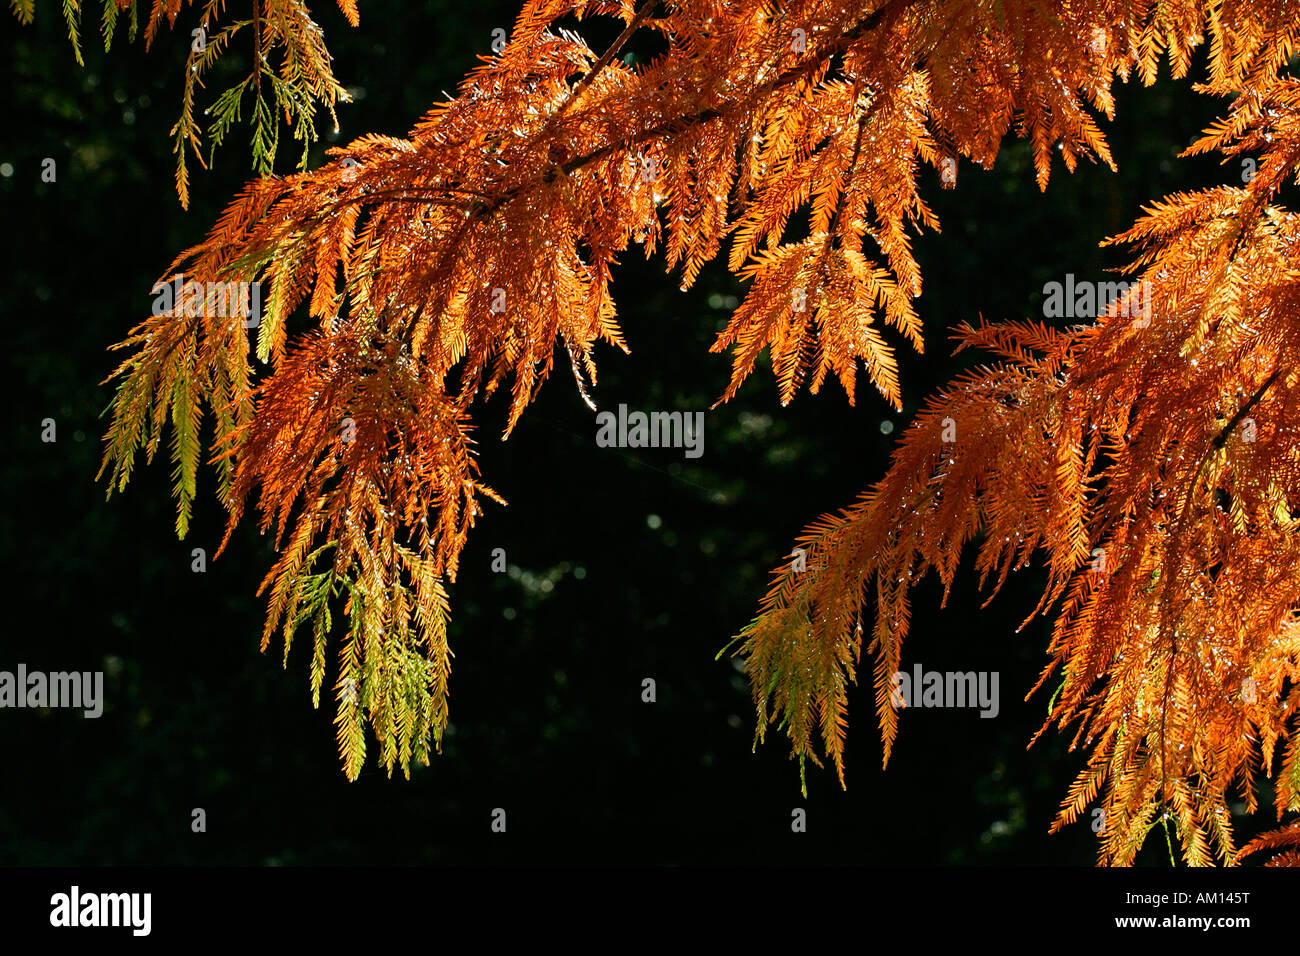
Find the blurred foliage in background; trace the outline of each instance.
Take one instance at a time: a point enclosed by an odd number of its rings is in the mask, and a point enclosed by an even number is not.
[[[716,653],[752,615],[774,568],[808,520],[848,503],[879,476],[905,422],[865,387],[855,409],[834,386],[780,408],[770,371],[753,375],[736,400],[706,415],[704,457],[688,461],[679,449],[597,449],[594,419],[566,374],[556,374],[507,444],[500,441],[506,407],[495,399],[476,412],[484,478],[511,502],[490,510],[471,536],[452,596],[452,725],[442,755],[404,781],[368,764],[356,785],[343,780],[329,708],[310,709],[303,645],[283,670],[277,649],[258,654],[263,608],[255,593],[270,545],[249,524],[205,574],[191,572],[191,548],[214,552],[224,526],[208,474],[187,540],[176,541],[166,465],[158,461],[109,504],[95,479],[114,359],[105,349],[146,313],[152,284],[178,251],[198,241],[250,171],[245,128],[230,134],[210,173],[194,171],[190,211],[177,204],[168,131],[176,113],[189,30],[160,35],[153,47],[87,44],[80,69],[53,9],[28,28],[0,15],[5,130],[0,145],[6,379],[17,388],[5,418],[0,537],[11,612],[0,646],[0,669],[104,670],[106,709],[99,721],[68,711],[0,712],[0,864],[589,863],[1093,863],[1096,842],[1085,821],[1053,838],[1046,828],[1081,758],[1054,737],[1024,749],[1045,716],[1046,699],[1021,700],[1045,661],[1046,624],[1015,633],[1042,581],[1026,571],[986,610],[969,580],[941,611],[935,582],[919,592],[907,665],[1001,672],[1001,713],[988,721],[973,711],[909,711],[888,773],[882,773],[870,686],[854,697],[846,793],[829,772],[810,770],[807,799],[778,736],[752,754],[754,717],[744,676]],[[1144,201],[1238,176],[1206,159],[1175,160],[1217,105],[1168,80],[1154,88],[1124,87],[1115,124],[1104,124],[1121,171],[1088,166],[1038,192],[1024,143],[1005,150],[992,172],[962,166],[954,191],[929,185],[944,231],[919,239],[927,354],[899,350],[909,411],[957,370],[947,330],[963,319],[1041,317],[1042,286],[1069,273],[1100,281],[1118,261],[1096,243],[1130,223]],[[368,1],[356,30],[329,4],[316,11],[353,102],[339,107],[340,131],[312,151],[370,132],[401,135],[491,49],[493,29],[512,25],[514,4]],[[742,291],[722,267],[708,268],[692,291],[629,253],[614,288],[632,355],[606,349],[593,399],[602,408],[706,410],[727,384],[730,359],[707,350]],[[808,833],[791,834],[792,808],[808,810]],[[505,548],[509,573],[490,572],[492,549]],[[206,809],[208,832],[191,833],[191,810]],[[495,807],[508,811],[506,835],[488,827]],[[43,418],[57,420],[57,443],[40,442]],[[641,703],[643,678],[656,679],[658,702]],[[57,161],[57,182],[40,180],[45,157]],[[1141,859],[1162,863],[1156,839]]]

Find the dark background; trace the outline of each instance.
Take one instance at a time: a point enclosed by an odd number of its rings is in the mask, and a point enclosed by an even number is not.
[[[987,721],[973,711],[909,711],[890,768],[883,772],[870,685],[853,695],[846,792],[831,771],[809,767],[807,798],[779,730],[753,754],[754,714],[745,677],[717,652],[752,617],[769,577],[806,522],[845,505],[884,473],[891,448],[920,400],[958,370],[948,333],[960,320],[1041,317],[1042,284],[1066,276],[1102,281],[1123,255],[1097,246],[1162,194],[1240,178],[1210,160],[1173,158],[1220,106],[1190,92],[1190,80],[1121,87],[1117,121],[1104,124],[1121,172],[1087,164],[1072,176],[1058,164],[1045,195],[1038,191],[1025,144],[1010,141],[991,172],[963,164],[951,192],[927,169],[924,186],[944,229],[919,239],[927,355],[914,356],[896,334],[909,413],[896,416],[866,384],[852,408],[837,384],[781,408],[769,368],[757,369],[735,400],[707,415],[704,458],[688,461],[678,449],[597,449],[594,423],[567,372],[557,372],[507,444],[500,441],[505,409],[496,399],[476,411],[484,478],[511,502],[490,509],[470,539],[452,595],[452,725],[440,757],[390,780],[371,757],[358,783],[345,781],[336,751],[332,703],[311,710],[305,644],[281,668],[279,647],[257,653],[265,605],[254,593],[273,557],[250,519],[205,574],[191,572],[191,548],[215,550],[224,524],[206,471],[189,538],[176,540],[167,462],[161,456],[109,501],[96,481],[116,342],[147,312],[152,284],[179,250],[199,240],[248,173],[247,126],[230,135],[210,174],[193,169],[190,212],[176,202],[168,131],[177,116],[191,14],[147,52],[120,35],[105,55],[89,8],[82,28],[87,67],[77,67],[56,5],[42,4],[31,28],[0,11],[0,164],[1,251],[5,378],[17,391],[5,404],[0,541],[7,594],[0,669],[105,670],[106,712],[96,721],[69,710],[0,712],[0,864],[586,863],[1093,863],[1097,844],[1085,821],[1053,837],[1046,830],[1084,757],[1053,736],[1025,749],[1046,713],[1046,694],[1021,700],[1046,662],[1047,622],[1015,631],[1043,582],[1038,571],[1020,572],[986,610],[967,576],[942,611],[933,578],[917,591],[905,666],[1001,672],[1001,714]],[[364,2],[358,31],[324,0],[315,9],[354,103],[340,107],[341,134],[313,150],[369,132],[402,135],[490,49],[492,29],[512,26],[515,2]],[[614,288],[632,355],[604,348],[594,398],[601,408],[706,410],[727,385],[730,358],[707,351],[742,288],[716,261],[691,291],[628,251]],[[1168,865],[1163,837],[1154,831],[1141,861]],[[807,808],[808,833],[790,833],[792,808]],[[489,831],[492,808],[508,810],[508,833]],[[581,29],[597,49],[613,30],[592,24]],[[509,574],[489,572],[495,547],[506,549]],[[640,702],[642,678],[657,680],[658,703]],[[194,807],[207,810],[207,833],[190,832]],[[41,183],[43,158],[57,160],[57,182]],[[45,417],[57,420],[57,443],[40,442]],[[225,70],[247,69],[246,51],[235,48]],[[287,147],[276,168],[288,173],[297,154]]]

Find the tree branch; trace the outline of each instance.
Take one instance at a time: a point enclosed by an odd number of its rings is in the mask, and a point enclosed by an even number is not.
[[[1258,402],[1269,387],[1271,387],[1281,374],[1283,370],[1280,364],[1277,369],[1264,381],[1251,397],[1238,411],[1219,433],[1213,442],[1215,449],[1223,449],[1230,435]]]
[[[529,189],[554,180],[557,171],[567,175],[609,155],[670,133],[679,133],[691,127],[719,118],[736,109],[746,106],[805,75],[829,58],[843,51],[853,42],[876,28],[888,15],[900,13],[919,0],[890,0],[801,63],[782,72],[775,77],[759,85],[748,95],[721,107],[711,107],[666,121],[606,144],[590,152],[549,168],[535,180],[515,187],[473,210],[472,218],[477,219],[490,214]],[[642,25],[636,21],[639,13],[602,59],[606,64],[635,28]],[[571,103],[585,80],[588,84],[598,70],[594,68],[580,82],[566,102]],[[647,16],[656,4],[656,0],[651,0],[641,9]]]
[[[599,59],[574,87],[569,96],[556,112],[554,119],[562,115],[565,110],[595,79],[598,75],[615,57],[627,41],[643,24],[650,14],[662,0],[646,0],[614,42],[605,51]]]

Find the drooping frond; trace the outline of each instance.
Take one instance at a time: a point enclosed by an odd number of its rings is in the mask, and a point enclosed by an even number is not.
[[[714,350],[732,349],[731,398],[766,351],[783,401],[834,376],[854,399],[859,362],[880,394],[901,408],[901,386],[891,338],[921,347],[914,234],[939,225],[920,194],[926,165],[951,187],[962,159],[990,168],[1008,133],[1028,138],[1041,187],[1058,152],[1069,170],[1082,158],[1113,163],[1096,118],[1113,113],[1112,84],[1135,71],[1150,82],[1164,50],[1177,72],[1209,36],[1212,93],[1261,83],[1294,31],[1295,12],[1279,0],[1251,4],[1094,0],[1066,5],[888,0],[844,6],[797,0],[786,4],[528,0],[503,51],[477,67],[450,101],[436,105],[406,137],[358,137],[317,170],[250,183],[202,241],[172,266],[200,288],[249,282],[264,292],[252,345],[241,324],[205,308],[147,318],[126,342],[104,466],[115,489],[128,481],[136,451],[155,454],[170,416],[181,533],[195,492],[200,408],[216,421],[218,492],[235,526],[251,496],[283,550],[269,578],[268,634],[313,621],[312,690],[319,695],[334,599],[350,620],[339,663],[339,741],[348,774],[360,769],[367,715],[389,768],[442,723],[448,662],[442,594],[484,488],[473,470],[466,417],[477,398],[508,388],[507,436],[550,373],[558,349],[583,389],[596,380],[595,343],[625,347],[611,293],[612,267],[632,243],[663,252],[685,288],[730,243],[729,265],[752,285]],[[1020,335],[970,330],[971,344],[999,343],[1009,362],[961,383],[922,417],[906,448],[901,473],[808,541],[825,569],[780,586],[746,649],[767,656],[759,701],[776,700],[803,755],[815,727],[840,765],[865,570],[888,569],[876,597],[885,612],[872,632],[878,683],[898,659],[909,579],[930,565],[950,582],[960,545],[989,521],[1008,535],[980,564],[1000,578],[1038,546],[1050,553],[1054,595],[1062,593],[1100,533],[1089,496],[1110,477],[1101,437],[1120,430],[1110,406],[1132,383],[1121,375],[1101,398],[1071,385],[1080,354],[1107,354],[1105,341],[1032,330]],[[305,131],[316,103],[340,100],[319,35],[300,0],[258,0],[251,18],[225,23],[217,0],[200,14],[212,35],[190,58],[183,119],[173,129],[185,195],[185,151],[199,148],[193,96],[204,70],[237,41],[283,56],[278,73],[260,70],[216,99],[210,139],[218,143],[249,100],[257,156],[274,155],[280,112]],[[1255,187],[1175,204],[1174,219],[1203,223],[1206,244],[1232,209],[1241,221],[1286,223]],[[598,56],[564,18],[619,17],[623,34]],[[639,30],[653,31],[662,53],[634,68],[619,55]],[[1194,814],[1204,801],[1166,773],[1162,793]],[[183,0],[156,0],[146,41],[166,15],[173,21]],[[907,506],[936,523],[886,532]],[[1252,386],[1274,366],[1245,365],[1231,384]],[[1156,674],[1180,671],[1182,655],[1160,664],[1164,637],[1152,649]],[[932,445],[951,419],[961,436],[956,450]],[[1166,286],[1164,306],[1185,310],[1194,297]],[[309,330],[291,337],[290,316],[305,308]],[[894,720],[887,698],[877,701],[888,741]],[[957,454],[971,438],[1001,453]],[[990,459],[1017,474],[1015,483],[989,471]],[[423,680],[428,696],[396,693]],[[1170,695],[1193,685],[1168,681]]]
[[[875,657],[875,698],[887,762],[898,730],[898,704],[891,696],[891,676],[900,670],[911,586],[927,571],[936,571],[948,595],[964,545],[974,544],[976,569],[993,593],[1036,554],[1046,562],[1048,583],[1036,613],[1060,602],[1040,686],[1052,686],[1048,720],[1090,753],[1053,827],[1072,823],[1094,799],[1104,807],[1101,861],[1129,865],[1155,822],[1172,821],[1189,865],[1237,861],[1227,807],[1230,788],[1250,795],[1258,772],[1274,777],[1279,812],[1300,810],[1300,570],[1300,445],[1300,329],[1291,319],[1300,307],[1300,272],[1290,251],[1300,238],[1300,216],[1274,203],[1280,187],[1300,179],[1300,81],[1260,79],[1209,138],[1231,156],[1246,142],[1262,150],[1257,175],[1244,186],[1167,197],[1115,241],[1135,245],[1134,281],[1095,325],[1058,331],[1028,323],[962,328],[962,344],[995,353],[1000,362],[968,372],[925,406],[905,435],[886,475],[855,505],[812,526],[798,542],[804,558],[779,570],[755,621],[739,637],[753,685],[761,738],[769,720],[781,720],[799,757],[816,757],[813,729],[842,775],[846,698],[863,642],[862,618],[875,613],[868,649]]]
[[[234,38],[247,39],[251,69],[246,77],[217,96],[213,106],[204,112],[213,114],[207,133],[214,151],[232,125],[240,119],[245,98],[252,101],[253,167],[260,176],[271,173],[279,142],[279,116],[283,115],[295,139],[303,145],[299,168],[306,166],[308,148],[316,138],[315,114],[318,105],[324,106],[337,126],[334,105],[351,99],[335,78],[321,28],[312,18],[305,0],[248,0],[246,15],[236,20],[228,15],[227,0],[151,0],[144,30],[145,45],[150,47],[163,23],[174,29],[184,6],[198,7],[201,12],[190,28],[189,52],[185,64],[181,114],[170,132],[177,160],[176,189],[183,207],[189,206],[189,153],[206,166],[201,153],[203,134],[196,98],[206,72],[231,49]],[[135,40],[138,30],[138,0],[102,0],[101,28],[105,51],[111,47],[119,19],[129,11],[129,39]],[[61,0],[62,10],[77,63],[84,66],[81,49],[82,0]],[[36,0],[10,0],[11,9],[22,24],[32,23]],[[360,24],[356,0],[336,0],[352,27]],[[278,70],[271,67],[277,57],[280,63]]]

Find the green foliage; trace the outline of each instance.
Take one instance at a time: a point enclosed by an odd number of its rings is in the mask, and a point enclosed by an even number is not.
[[[201,13],[189,32],[189,52],[185,63],[181,114],[170,131],[176,158],[175,183],[182,206],[189,206],[188,153],[206,168],[233,125],[240,121],[241,104],[248,93],[253,101],[251,147],[253,169],[259,177],[271,174],[279,147],[280,115],[302,148],[297,166],[305,169],[310,145],[317,140],[316,117],[318,106],[324,105],[337,131],[336,103],[350,100],[347,91],[334,77],[324,35],[303,0],[251,0],[251,17],[224,22],[226,0],[153,0],[144,34],[147,47],[151,45],[164,18],[172,28],[183,6],[201,6]],[[252,41],[252,68],[246,76],[219,94],[204,114],[212,116],[206,131],[210,144],[206,162],[202,155],[203,128],[196,110],[197,92],[211,68],[229,52],[232,38],[246,28]],[[100,26],[106,52],[112,45],[119,17],[130,11],[129,40],[135,41],[138,31],[138,0],[104,0]],[[81,33],[82,0],[60,0],[76,63],[84,67]],[[34,22],[36,0],[9,0],[14,15],[24,25]],[[353,26],[359,22],[354,0],[337,0],[340,8]],[[271,65],[278,58],[278,69]]]

